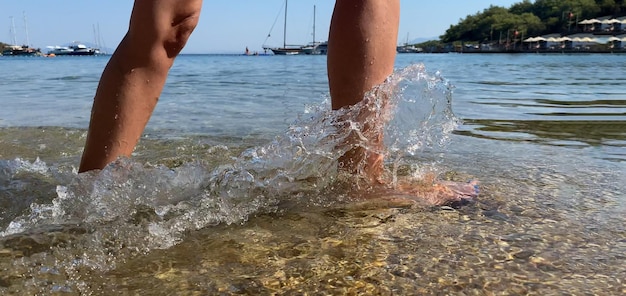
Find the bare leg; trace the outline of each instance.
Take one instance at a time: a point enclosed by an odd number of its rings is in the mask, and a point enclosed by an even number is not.
[[[400,8],[399,0],[363,0],[359,1],[337,0],[332,17],[329,37],[327,58],[329,83],[333,109],[338,109],[355,104],[362,100],[365,94],[374,87],[384,82],[387,77],[392,74],[395,60]],[[381,176],[383,167],[382,156],[361,148],[356,148],[344,155],[340,160],[343,168],[355,174],[361,162],[365,161],[362,173],[372,180],[378,180]],[[370,140],[369,146],[376,147],[382,145],[382,130],[376,138]],[[364,126],[365,129],[378,127]]]
[[[384,82],[387,77],[392,74],[395,60],[400,8],[399,0],[363,0],[357,1],[337,0],[332,17],[328,46],[328,74],[332,106],[335,110],[358,103],[363,99],[366,93]],[[477,182],[461,183],[439,181],[433,176],[427,176],[422,180],[403,180],[394,188],[383,187],[383,189],[370,192],[376,195],[401,197],[402,200],[419,200],[438,205],[457,202],[475,197],[478,193]],[[373,122],[367,123],[365,118],[373,115],[367,110],[360,110],[357,120],[363,124],[361,132],[369,136],[367,145],[370,149],[359,147],[352,149],[340,158],[340,167],[352,173],[363,175],[374,185],[387,183],[383,179],[384,166],[383,155],[379,153],[383,147],[382,123]],[[348,146],[356,141],[354,135],[347,138]]]
[[[155,107],[175,58],[184,46],[198,22],[202,0],[135,0],[128,32],[112,56],[103,73],[95,95],[88,135],[79,170],[81,172],[94,169],[100,169],[121,156],[130,156]]]

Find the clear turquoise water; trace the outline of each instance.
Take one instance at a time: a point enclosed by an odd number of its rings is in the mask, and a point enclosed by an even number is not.
[[[0,292],[11,294],[174,294],[390,294],[586,294],[619,295],[625,292],[626,240],[626,90],[625,55],[530,55],[417,54],[397,56],[397,69],[423,62],[429,77],[443,76],[453,85],[451,109],[464,123],[448,135],[440,127],[451,122],[445,118],[422,124],[428,131],[418,128],[424,108],[442,114],[437,104],[448,100],[444,95],[435,96],[435,101],[401,105],[391,124],[403,166],[419,171],[431,168],[454,180],[480,179],[482,193],[476,201],[459,208],[353,208],[348,200],[349,193],[328,167],[334,156],[323,138],[303,136],[330,132],[324,123],[327,88],[325,56],[265,57],[191,55],[178,58],[160,101],[132,161],[126,161],[100,175],[75,175],[95,88],[108,57],[54,58],[0,58],[0,233]],[[420,81],[407,83],[401,94],[406,99],[423,98],[430,86]],[[305,159],[295,149],[304,138],[311,154]],[[411,144],[431,144],[412,155]],[[401,137],[419,129],[420,139]]]

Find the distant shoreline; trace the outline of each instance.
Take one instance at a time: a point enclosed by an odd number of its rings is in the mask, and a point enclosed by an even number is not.
[[[432,54],[626,54],[626,50],[617,50],[611,51],[607,50],[603,51],[591,51],[569,50],[558,50],[518,51],[493,51],[495,50],[485,51],[476,50],[474,51],[441,51],[413,53],[397,53],[397,55],[409,55]],[[218,53],[181,53],[181,55],[189,56],[198,55],[226,56],[247,56],[244,54]],[[274,56],[272,53],[267,55],[257,55],[260,56]],[[310,56],[308,55],[301,55],[304,56]],[[254,57],[252,54],[250,57]]]
[[[479,50],[470,50],[466,51],[439,51],[427,52],[427,51],[416,53],[396,53],[401,56],[408,55],[435,54],[574,54],[578,55],[591,54],[626,54],[626,50],[589,50],[585,51],[575,50],[544,50],[530,51],[526,50],[522,51],[501,50],[503,51],[493,50],[487,50],[483,51]],[[250,55],[231,53],[181,53],[180,56],[228,56],[235,57],[239,56],[244,57],[264,57],[275,56],[272,54],[254,55]],[[0,58],[29,58],[46,57],[44,56],[9,56],[11,55],[4,56],[0,55]],[[57,58],[87,58],[84,56],[64,56],[62,57],[54,57]],[[108,57],[113,54],[98,54],[91,57]],[[307,54],[302,56],[308,56]]]
[[[455,51],[427,52],[430,53],[456,53],[479,54],[626,54],[626,49],[612,50],[575,50],[561,49],[559,50],[555,49],[553,50],[473,50],[459,51]]]

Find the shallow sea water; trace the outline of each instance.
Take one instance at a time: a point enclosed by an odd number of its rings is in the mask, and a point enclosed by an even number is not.
[[[399,108],[387,126],[386,141],[403,177],[434,169],[444,180],[481,180],[480,195],[475,201],[459,206],[400,205],[358,200],[349,180],[335,171],[337,137],[324,101],[324,57],[237,57],[183,56],[175,66],[159,106],[132,160],[124,160],[97,174],[75,174],[84,139],[93,85],[100,70],[94,69],[68,80],[42,77],[38,87],[22,81],[0,84],[0,92],[20,99],[4,101],[0,116],[0,293],[11,295],[138,295],[285,295],[621,295],[626,293],[626,232],[625,227],[626,201],[626,89],[619,74],[626,64],[621,55],[399,55],[398,70],[421,61],[427,66],[398,74],[405,82],[395,93]],[[50,61],[2,59],[0,63],[24,70],[50,66]],[[64,72],[77,65],[98,66],[107,60],[58,59],[54,66]],[[57,99],[58,109],[39,108],[37,104]],[[266,71],[282,79],[259,78],[254,69]],[[451,133],[449,129],[457,123],[450,110],[464,122]],[[21,105],[32,106],[35,118]]]

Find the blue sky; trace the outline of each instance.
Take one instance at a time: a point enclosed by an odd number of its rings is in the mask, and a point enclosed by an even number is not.
[[[114,48],[126,32],[133,1],[125,0],[98,1],[94,0],[56,0],[52,1],[30,0],[0,0],[0,29],[0,41],[11,43],[11,16],[15,25],[16,39],[18,43],[26,43],[26,27],[31,46],[43,48],[47,46],[61,45],[76,41],[93,44],[95,39],[94,27],[99,28],[100,36],[107,48]],[[239,0],[215,1],[205,0],[199,25],[185,48],[184,53],[227,53],[242,52],[247,45],[251,51],[260,51],[271,28],[271,38],[267,40],[267,45],[281,45],[283,33],[283,15],[279,13],[285,0]],[[420,38],[434,39],[443,34],[450,25],[457,24],[460,19],[483,10],[491,5],[507,7],[522,0],[473,0],[469,1],[449,0],[424,1],[412,0],[401,0],[401,12],[400,29],[398,39],[399,43]],[[316,5],[316,40],[326,40],[333,7],[335,1],[331,0],[289,0],[287,39],[288,44],[304,44],[313,40],[313,6]]]

